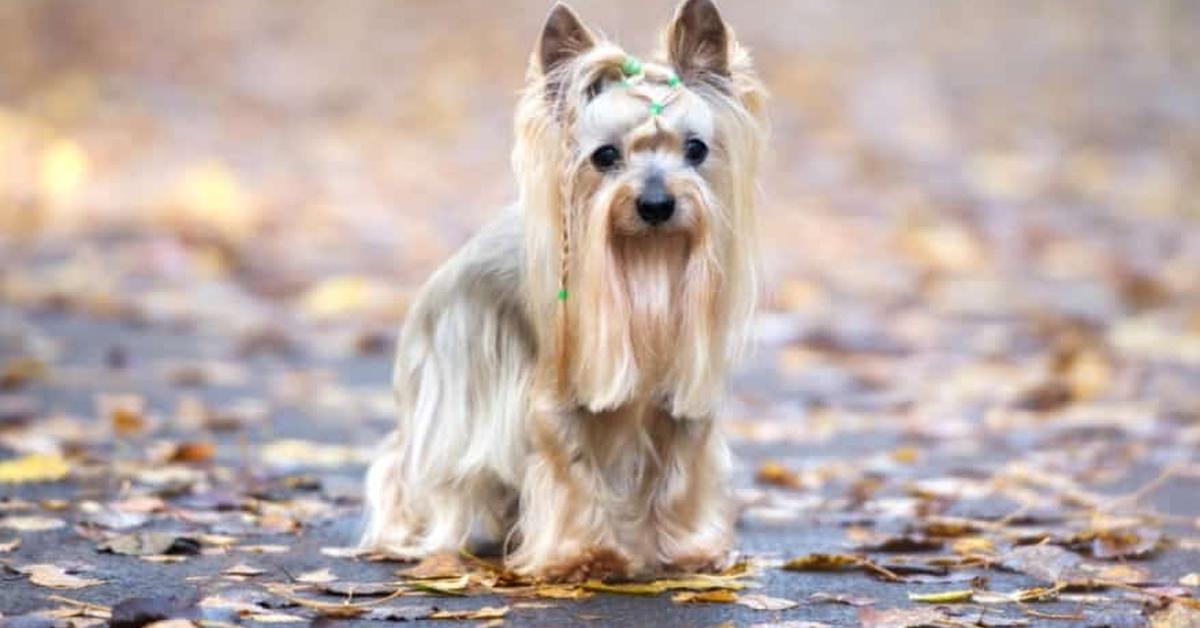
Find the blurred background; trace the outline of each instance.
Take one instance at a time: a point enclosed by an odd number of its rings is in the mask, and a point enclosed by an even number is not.
[[[279,545],[295,573],[325,564],[319,546],[354,542],[363,464],[395,419],[388,383],[395,331],[413,295],[431,272],[516,195],[510,171],[511,120],[527,59],[551,0],[274,0],[0,0],[0,506],[63,517],[101,531],[183,520],[204,530]],[[1023,512],[1060,525],[1053,542],[1089,544],[1100,513],[1146,501],[1171,516],[1180,551],[1165,552],[1141,581],[1175,583],[1198,564],[1200,381],[1200,3],[1191,0],[759,1],[719,3],[770,89],[773,141],[762,181],[763,309],[755,327],[758,347],[736,376],[723,417],[734,441],[743,551],[755,555],[844,550],[845,521],[917,524],[926,515],[949,514],[1014,524]],[[17,563],[103,559],[115,580],[90,592],[92,602],[121,599],[130,583],[170,590],[187,574],[224,570],[235,557],[203,556],[176,572],[96,557],[87,536],[66,529],[22,535]],[[649,50],[672,14],[674,0],[571,0],[586,21],[641,54]],[[0,613],[37,607],[34,585],[10,579],[0,590]],[[856,610],[825,604],[810,611],[848,626]],[[889,604],[911,605],[902,588],[881,589],[858,583]],[[357,564],[359,580],[395,579],[390,567]],[[794,596],[797,582],[774,572],[772,594]],[[1150,541],[1107,557],[1143,556],[1159,538],[1138,532]]]
[[[184,325],[207,332],[240,335],[269,348],[283,336],[305,348],[386,348],[410,297],[430,272],[515,195],[509,163],[511,113],[547,2],[327,2],[9,0],[0,9],[0,298],[23,311],[67,310],[91,317]],[[805,409],[851,391],[879,392],[894,371],[856,363],[854,376],[829,371],[813,358],[839,350],[928,357],[947,350],[984,357],[1045,350],[1067,328],[1154,356],[1200,361],[1200,5],[1182,0],[1066,2],[796,2],[724,3],[726,18],[751,50],[772,93],[773,148],[763,178],[764,307],[758,336],[769,349],[747,368],[781,375],[792,396],[768,389],[758,404]],[[593,26],[638,52],[650,50],[674,3],[577,1],[577,9]]]

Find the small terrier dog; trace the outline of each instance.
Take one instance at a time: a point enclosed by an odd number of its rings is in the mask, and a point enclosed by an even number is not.
[[[658,61],[644,63],[586,28],[571,9],[559,3],[550,12],[534,51],[516,118],[513,161],[520,188],[518,204],[488,226],[432,276],[413,304],[401,331],[393,376],[401,418],[366,476],[367,523],[362,547],[411,558],[458,549],[475,540],[504,544],[508,565],[520,574],[554,581],[721,568],[730,558],[734,521],[727,483],[730,453],[713,420],[726,372],[741,347],[755,303],[755,180],[765,135],[764,92],[749,59],[710,0],[684,0],[665,31]]]

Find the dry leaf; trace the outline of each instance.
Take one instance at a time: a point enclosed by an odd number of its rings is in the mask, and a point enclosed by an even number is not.
[[[105,581],[78,576],[57,565],[44,563],[42,564],[33,564],[18,568],[23,573],[27,574],[32,583],[40,586],[57,589],[78,589],[103,584]]]
[[[331,582],[337,580],[337,578],[328,567],[303,573],[294,579],[299,582],[311,584],[322,584]]]
[[[536,588],[534,592],[538,597],[553,599],[567,599],[574,600],[587,599],[594,596],[593,593],[580,587],[567,585],[541,585]]]
[[[792,489],[802,489],[804,486],[802,481],[796,473],[788,469],[778,462],[774,461],[766,461],[760,467],[755,476],[755,480],[760,483]]]
[[[453,553],[440,553],[429,556],[416,565],[410,568],[399,570],[397,574],[405,577],[421,579],[449,578],[462,575],[466,569],[458,555]]]
[[[963,603],[971,601],[974,592],[970,589],[958,590],[922,594],[912,593],[907,594],[908,599],[915,602],[938,604]]]
[[[1200,573],[1193,572],[1183,576],[1179,579],[1179,583],[1186,586],[1200,587]]]
[[[70,472],[70,466],[61,456],[46,454],[33,454],[10,460],[0,461],[0,484],[13,483],[53,482],[64,479]]]
[[[1175,603],[1151,616],[1150,621],[1151,628],[1195,628],[1200,625],[1200,608],[1180,601]]]
[[[505,617],[509,611],[508,605],[503,607],[484,607],[477,610],[439,610],[434,612],[429,615],[429,619],[470,620],[480,620],[499,619]]]
[[[206,462],[210,461],[214,458],[216,451],[216,447],[215,443],[207,441],[188,441],[177,445],[169,460],[172,462],[195,463]]]
[[[49,517],[31,515],[29,516],[11,516],[0,518],[0,528],[7,528],[22,531],[27,531],[32,532],[53,530],[63,528],[66,524],[63,520]]]
[[[833,603],[859,607],[875,605],[876,600],[869,597],[850,594],[835,594],[824,592],[817,592],[810,595],[809,600],[810,603]]]
[[[944,625],[948,623],[953,624],[950,618],[933,608],[894,609],[878,610],[870,608],[865,608],[859,611],[859,620],[861,628],[913,628]]]
[[[750,608],[755,610],[766,611],[777,611],[786,610],[798,606],[798,602],[786,599],[766,596],[761,594],[740,594],[735,601],[736,603]]]
[[[431,593],[447,595],[461,596],[468,587],[470,583],[470,574],[463,574],[462,576],[452,579],[434,579],[408,580],[405,584],[414,589]]]
[[[244,563],[239,563],[224,570],[222,573],[226,575],[241,576],[245,576],[249,577],[261,575],[267,572],[263,570]]]
[[[6,553],[11,552],[20,547],[21,543],[21,538],[18,537],[8,541],[0,542],[0,553]]]
[[[174,533],[164,532],[146,532],[115,536],[98,545],[99,551],[132,556],[185,555],[194,555],[200,553],[201,543],[195,539]]]
[[[719,590],[703,591],[682,591],[672,596],[672,601],[676,603],[731,603],[736,602],[738,598],[737,594],[732,591],[720,589]]]

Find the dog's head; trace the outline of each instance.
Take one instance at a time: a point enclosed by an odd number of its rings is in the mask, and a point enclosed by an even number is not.
[[[547,19],[531,60],[527,89],[517,116],[517,141],[514,156],[526,218],[528,296],[542,346],[555,346],[561,388],[592,411],[614,408],[639,396],[659,398],[677,416],[709,415],[725,366],[754,305],[753,218],[756,174],[763,135],[763,93],[745,52],[710,0],[684,0],[664,32],[662,51],[652,60],[641,60],[591,32],[566,5],[556,5]]]

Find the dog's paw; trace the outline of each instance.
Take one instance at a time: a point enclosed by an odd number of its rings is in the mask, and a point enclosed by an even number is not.
[[[576,583],[594,579],[627,578],[630,574],[630,561],[625,555],[618,551],[606,548],[593,548],[583,552],[579,555],[555,560],[549,563],[545,567],[535,570],[537,578],[550,581]]]

